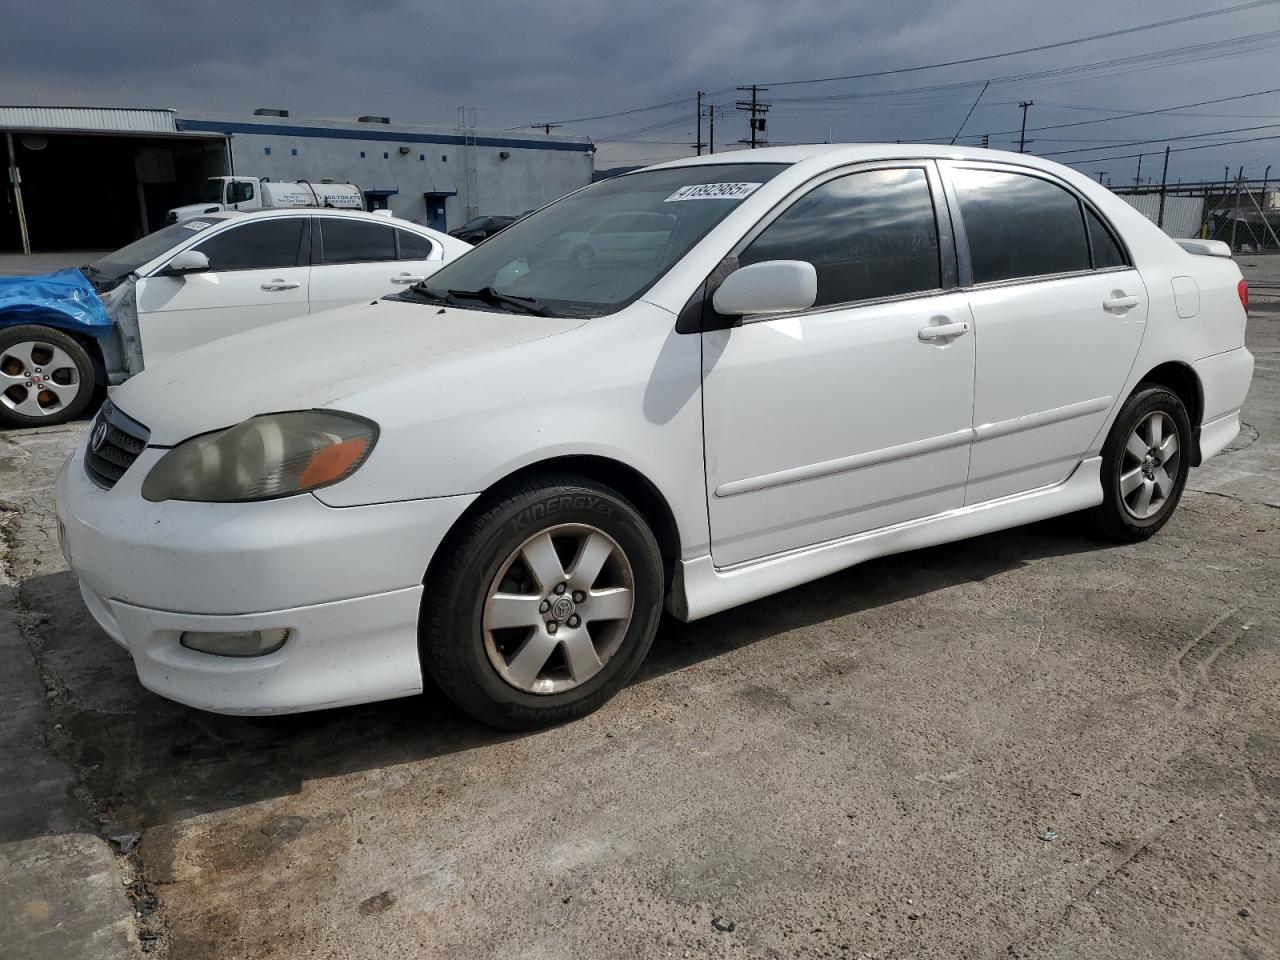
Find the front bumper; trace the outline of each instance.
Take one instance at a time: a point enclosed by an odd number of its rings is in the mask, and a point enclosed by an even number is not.
[[[192,706],[225,713],[283,713],[378,700],[421,692],[422,679],[416,643],[422,578],[436,546],[475,496],[451,497],[335,509],[308,495],[248,504],[152,503],[141,498],[140,483],[164,451],[147,449],[111,491],[99,488],[86,476],[81,449],[69,459],[56,483],[57,514],[64,549],[90,612],[107,634],[131,652],[141,682],[154,692]],[[185,631],[232,632],[288,627],[290,638],[280,651],[257,658],[230,658],[191,651],[178,643]]]

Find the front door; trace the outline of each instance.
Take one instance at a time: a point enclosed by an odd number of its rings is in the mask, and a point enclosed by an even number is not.
[[[942,170],[956,196],[972,273],[970,299],[978,348],[974,411],[975,433],[966,503],[973,504],[1065,481],[1097,438],[1109,412],[1125,398],[1116,395],[1131,371],[1144,331],[1147,306],[1146,287],[1114,233],[1092,207],[1061,183],[1029,170],[988,165],[945,163]]]
[[[208,237],[193,248],[209,257],[209,271],[174,277],[155,274],[139,281],[137,288],[139,327],[145,367],[151,367],[169,356],[205,342],[307,313],[310,269],[308,216],[258,218],[237,223]]]
[[[739,264],[781,259],[809,261],[818,271],[818,299],[814,308],[795,315],[749,319],[739,326],[703,333],[705,460],[713,561],[723,567],[957,508],[963,503],[972,428],[975,346],[966,297],[949,289],[955,282],[948,224],[932,166],[916,164],[841,173],[802,195],[740,251]]]

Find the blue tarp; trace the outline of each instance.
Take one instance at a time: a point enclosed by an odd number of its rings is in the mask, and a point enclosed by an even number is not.
[[[0,327],[31,323],[81,329],[96,337],[103,337],[111,330],[112,322],[92,285],[79,269],[70,268],[47,274],[34,276],[0,277]]]

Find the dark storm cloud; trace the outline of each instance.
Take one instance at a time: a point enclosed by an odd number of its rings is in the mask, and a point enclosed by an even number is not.
[[[1108,0],[1032,4],[1013,0],[903,0],[897,3],[668,0],[626,4],[454,2],[449,4],[340,0],[246,4],[71,1],[25,7],[9,17],[0,40],[0,102],[161,106],[240,113],[261,105],[287,107],[297,116],[351,117],[372,112],[406,122],[453,123],[458,105],[476,107],[479,126],[502,128],[609,112],[747,83],[868,71],[957,59],[1206,10],[1203,0],[1118,5]],[[986,79],[1280,29],[1280,5],[1036,55],[873,80],[774,89],[769,135],[775,140],[904,139],[947,136],[954,132]],[[1088,75],[992,85],[965,128],[970,133],[992,132],[992,146],[1010,146],[1019,118],[1018,99],[1036,99],[1031,126],[1106,116],[1096,108],[1142,110],[1279,86],[1272,42],[1243,56],[1208,58],[1180,65],[1156,64],[1118,76]],[[1104,140],[1142,139],[1280,122],[1280,98],[1274,95],[1200,110],[1040,134],[1033,148],[1041,152],[1097,146]],[[693,110],[687,106],[568,126],[561,132],[644,141],[623,154],[643,160],[680,153],[693,136]],[[1221,174],[1221,165],[1264,163],[1280,140],[1178,155],[1182,177]],[[712,97],[721,109],[716,139],[723,145],[746,134],[731,88]],[[833,102],[796,98],[949,84],[973,80],[969,87]],[[1133,160],[1100,164],[1116,177],[1132,177]],[[1114,152],[1159,152],[1163,143]]]

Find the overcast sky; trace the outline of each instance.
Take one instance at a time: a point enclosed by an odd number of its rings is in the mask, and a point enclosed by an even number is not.
[[[894,3],[838,0],[668,0],[607,4],[568,0],[409,2],[390,0],[282,0],[252,5],[166,0],[56,0],[11,11],[0,36],[0,103],[175,107],[183,110],[245,113],[259,106],[287,107],[295,118],[388,114],[395,122],[455,124],[457,106],[475,107],[478,126],[491,129],[592,116],[673,101],[678,104],[619,117],[565,124],[557,132],[590,136],[600,144],[598,167],[691,154],[696,90],[715,91],[717,147],[747,136],[745,115],[733,109],[736,84],[771,83],[768,137],[777,142],[950,138],[988,79],[993,80],[964,127],[964,135],[990,133],[992,147],[1016,148],[1020,100],[1031,100],[1028,149],[1131,184],[1142,152],[1144,177],[1157,176],[1166,137],[1237,131],[1170,142],[1174,148],[1280,134],[1280,92],[1147,117],[1039,131],[1033,129],[1280,88],[1280,4],[1053,50],[952,67],[861,80],[782,86],[779,81],[890,70],[1013,50],[1240,4],[1243,0],[898,0]],[[1274,159],[1280,177],[1280,138],[1172,154],[1170,180],[1221,177],[1227,163],[1257,178]],[[1025,77],[1062,68],[1081,68],[1075,73]]]

